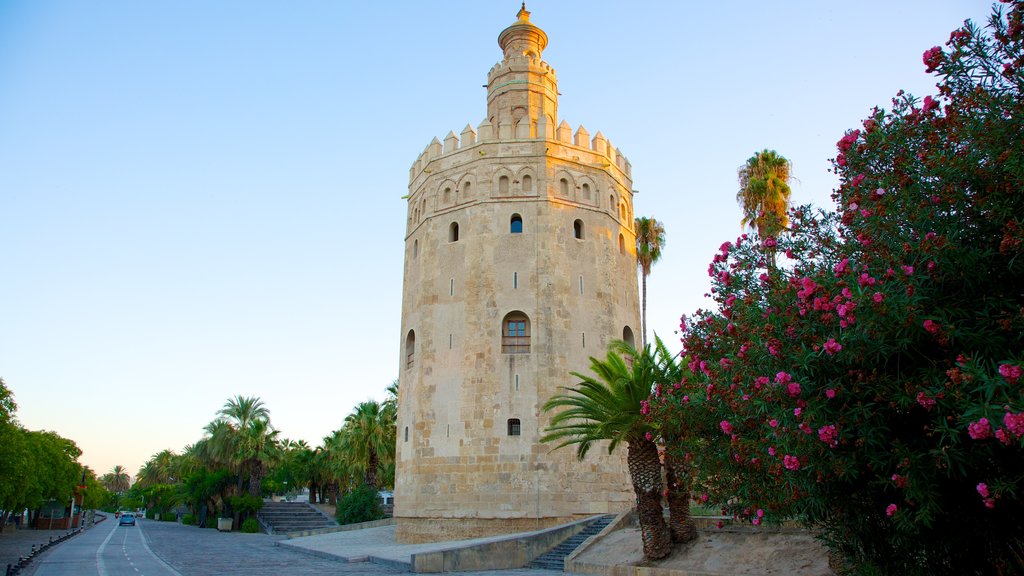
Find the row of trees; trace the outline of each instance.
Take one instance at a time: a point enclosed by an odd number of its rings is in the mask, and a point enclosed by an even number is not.
[[[81,451],[72,440],[64,438],[53,432],[27,430],[17,422],[16,415],[17,406],[12,392],[0,378],[0,528],[9,522],[10,517],[20,515],[25,509],[29,510],[28,522],[34,522],[44,504],[53,500],[62,504],[69,503],[78,486],[85,486],[85,508],[99,507],[108,497],[92,471],[78,462]]]
[[[388,387],[388,398],[382,403],[371,401],[361,403],[345,418],[341,427],[323,439],[323,446],[311,447],[305,441],[282,438],[271,423],[269,410],[259,397],[237,396],[228,400],[205,429],[204,437],[185,448],[180,454],[167,449],[157,453],[140,468],[136,481],[126,496],[129,502],[142,504],[157,512],[166,512],[184,503],[199,520],[211,513],[243,519],[260,508],[264,496],[309,489],[310,501],[335,504],[342,497],[365,485],[375,496],[378,489],[393,487],[397,382]],[[124,487],[125,471],[119,465],[102,478],[112,491]]]

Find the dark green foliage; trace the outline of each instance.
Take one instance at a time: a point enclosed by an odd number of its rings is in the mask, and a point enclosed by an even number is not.
[[[363,485],[352,490],[340,498],[337,504],[337,519],[340,524],[350,524],[378,520],[385,517],[380,505],[377,491],[368,485]]]
[[[241,532],[246,533],[257,533],[262,532],[258,522],[255,518],[249,518],[243,522],[241,528]]]
[[[181,523],[184,525],[194,525],[197,523],[197,519],[195,515],[191,514],[186,514],[182,516]]]

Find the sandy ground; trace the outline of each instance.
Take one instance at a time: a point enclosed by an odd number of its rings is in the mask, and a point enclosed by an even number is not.
[[[833,576],[827,562],[827,551],[813,536],[805,532],[785,531],[781,532],[720,529],[713,528],[701,530],[697,540],[679,547],[666,559],[651,563],[644,562],[642,554],[639,528],[626,528],[606,534],[605,538],[576,557],[577,562],[600,566],[642,566],[653,568],[652,572],[660,572],[702,576],[732,575],[739,576],[783,575],[806,576]]]

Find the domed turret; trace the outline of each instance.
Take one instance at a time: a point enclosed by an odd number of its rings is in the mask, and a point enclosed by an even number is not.
[[[516,56],[526,56],[532,58],[540,58],[543,50],[547,45],[548,40],[545,32],[530,22],[529,17],[531,13],[526,10],[525,1],[517,15],[517,21],[501,32],[498,38],[498,42],[504,54],[506,60]]]

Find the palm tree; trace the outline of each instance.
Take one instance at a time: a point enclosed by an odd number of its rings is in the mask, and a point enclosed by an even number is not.
[[[118,494],[122,494],[130,488],[131,484],[131,479],[124,466],[119,465],[115,465],[111,471],[101,477],[101,483],[111,492]]]
[[[233,398],[229,399],[218,413],[218,415],[227,419],[234,425],[237,430],[243,430],[256,420],[269,420],[269,411],[265,406],[259,397],[245,397],[237,395]]]
[[[394,412],[378,402],[370,400],[359,404],[345,419],[342,443],[358,466],[364,469],[365,484],[375,489],[379,486],[378,473],[385,464],[394,458],[395,448],[395,437]]]
[[[626,342],[618,341],[612,343],[605,361],[591,357],[591,370],[597,377],[572,372],[580,381],[575,387],[567,388],[568,393],[553,396],[542,407],[546,411],[564,408],[553,416],[541,442],[559,442],[555,449],[575,444],[578,458],[583,459],[595,442],[607,440],[609,454],[622,442],[627,443],[627,463],[635,494],[645,557],[654,560],[666,557],[672,550],[671,535],[663,517],[661,468],[657,446],[651,439],[655,430],[642,413],[642,405],[648,398],[655,380],[657,367],[647,346],[640,352]],[[631,368],[623,358],[623,353],[633,358]]]
[[[238,431],[238,440],[235,456],[241,463],[240,470],[248,475],[248,491],[251,496],[260,497],[262,481],[266,473],[267,467],[277,462],[280,458],[281,453],[277,438],[279,432],[272,428],[268,420],[264,419],[255,419],[250,422],[248,426]]]
[[[635,221],[637,249],[637,263],[642,275],[642,331],[643,337],[642,344],[647,343],[648,326],[646,318],[646,304],[647,296],[646,291],[647,278],[650,274],[653,264],[660,259],[662,250],[665,245],[665,230],[662,223],[652,218],[642,217],[637,217]]]
[[[754,228],[761,239],[776,236],[788,226],[787,213],[791,191],[789,184],[791,179],[792,163],[774,151],[765,149],[748,159],[744,165],[738,169],[740,188],[736,196],[743,212],[742,226]]]

